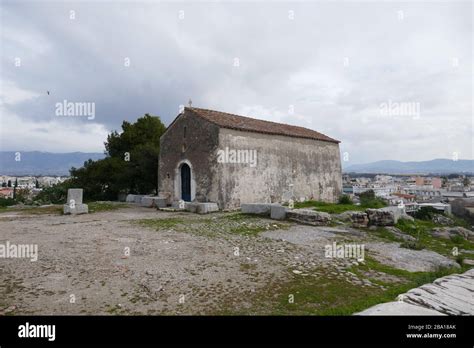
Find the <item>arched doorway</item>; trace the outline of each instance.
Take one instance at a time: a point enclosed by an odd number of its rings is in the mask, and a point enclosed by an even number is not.
[[[181,167],[181,199],[185,201],[191,201],[191,170],[188,164],[184,163],[183,163]]]

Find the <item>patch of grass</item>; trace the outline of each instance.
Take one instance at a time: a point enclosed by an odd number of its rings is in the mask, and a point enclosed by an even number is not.
[[[463,243],[465,239],[460,235],[453,235],[455,236],[451,236],[450,239],[454,244],[463,244]]]
[[[120,313],[122,310],[122,309],[119,305],[111,306],[113,305],[108,305],[106,309],[106,312],[112,315],[116,315]]]
[[[240,213],[233,213],[228,215],[224,215],[219,217],[220,220],[239,221],[257,220],[261,219],[261,217],[257,215],[253,214],[248,214],[242,213],[238,212]]]
[[[363,287],[351,283],[343,279],[336,279],[325,277],[310,277],[294,276],[292,280],[283,287],[280,292],[277,305],[271,314],[284,315],[349,315],[367,308],[378,303],[392,300],[398,293],[397,291],[385,292],[379,288]],[[294,295],[294,304],[289,301],[289,295]]]
[[[237,226],[231,227],[230,232],[236,234],[238,234],[246,236],[255,236],[259,234],[261,232],[269,230],[275,230],[285,228],[288,226],[286,225],[279,224],[273,223],[269,223],[265,225],[260,224],[246,223],[247,224],[242,224]]]
[[[431,221],[422,220],[416,219],[413,221],[403,219],[398,221],[395,226],[403,232],[416,238],[425,248],[449,257],[453,257],[453,248],[460,248],[468,250],[474,250],[474,243],[463,238],[454,237],[454,240],[450,239],[445,239],[433,237],[430,232],[434,227],[440,227]]]
[[[338,214],[342,213],[346,211],[364,211],[369,208],[381,208],[386,206],[382,201],[378,200],[367,201],[363,204],[358,205],[345,203],[346,201],[339,203],[330,203],[318,201],[310,200],[303,202],[296,202],[294,205],[295,208],[313,208],[317,210],[322,212],[326,212],[332,214]]]
[[[183,219],[175,218],[167,218],[163,219],[144,219],[133,221],[143,226],[153,228],[157,230],[169,229],[175,227],[180,224],[182,224],[185,222]]]
[[[254,264],[244,263],[240,265],[240,271],[245,272],[247,272],[256,270],[257,266],[256,264]]]
[[[455,226],[459,226],[463,227],[467,229],[470,229],[472,225],[469,222],[462,218],[449,214],[444,214],[448,217],[452,220],[453,220]]]
[[[457,268],[453,268],[439,267],[436,271],[432,272],[411,272],[404,270],[395,268],[388,265],[383,264],[372,258],[366,256],[363,264],[359,264],[359,266],[351,266],[350,271],[357,274],[361,270],[369,271],[370,270],[377,271],[403,278],[413,287],[417,287],[430,282],[434,281],[436,279],[450,274],[463,272],[464,271]]]
[[[355,274],[361,279],[369,279],[375,286],[363,286],[354,283],[340,276],[334,276],[326,270],[318,270],[319,275],[313,275],[309,271],[307,276],[297,275],[291,272],[287,281],[277,280],[273,281],[266,287],[253,294],[246,296],[246,300],[251,303],[251,307],[236,310],[235,305],[223,305],[218,314],[236,315],[240,314],[263,315],[350,315],[380,303],[395,301],[398,295],[406,292],[411,289],[433,281],[438,278],[449,274],[463,272],[463,269],[449,268],[441,268],[434,272],[410,272],[385,265],[367,256],[364,264],[354,265],[346,270]],[[384,274],[399,280],[386,282],[378,278]],[[376,279],[371,279],[367,274],[375,275]],[[247,266],[240,269],[245,272]],[[320,275],[321,271],[327,274]]]
[[[400,242],[401,240],[400,238],[396,236],[384,227],[380,227],[380,226],[374,230],[370,230],[370,232],[369,233],[377,236],[385,240],[393,242]]]
[[[63,214],[63,209],[62,205],[49,205],[51,206],[35,207],[25,207],[16,209],[12,209],[9,211],[17,211],[21,213],[21,214],[30,215],[44,215],[48,214],[53,215],[59,215]]]
[[[16,207],[8,208],[8,212],[19,212],[26,215],[45,215],[43,214],[59,215],[63,214],[63,205],[59,204],[53,204],[55,205],[41,206],[30,206]],[[128,206],[124,203],[114,202],[88,202],[89,213],[93,213],[105,211],[110,211],[119,209]]]
[[[294,205],[295,208],[314,208],[319,211],[330,213],[336,213],[334,214],[340,213],[351,210],[362,211],[366,209],[365,207],[359,205],[351,204],[347,204],[331,203],[309,200],[311,201],[300,202],[296,202]]]
[[[408,240],[403,242],[400,245],[400,247],[415,250],[421,250],[425,248],[425,247],[421,242],[417,241]]]
[[[119,209],[127,206],[128,205],[124,203],[114,202],[96,201],[98,202],[93,202],[87,203],[88,205],[89,213],[101,212],[106,211],[111,211]]]
[[[465,258],[463,255],[460,255],[456,256],[456,262],[462,267],[464,266],[464,262]]]

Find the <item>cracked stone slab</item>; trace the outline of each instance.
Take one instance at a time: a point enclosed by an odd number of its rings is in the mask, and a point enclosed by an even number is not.
[[[429,309],[415,305],[403,302],[389,302],[373,306],[368,309],[354,315],[379,315],[383,316],[387,315],[391,316],[402,315],[402,316],[407,315],[435,316],[446,315],[435,310]]]
[[[437,279],[434,283],[423,285],[421,287],[413,289],[402,295],[405,302],[436,310],[449,315],[474,315],[474,268],[462,274],[451,275]]]
[[[358,313],[355,315],[474,315],[474,269],[471,269],[462,274],[455,274],[443,277],[436,280],[430,284],[425,284],[398,296],[401,301],[380,304]]]

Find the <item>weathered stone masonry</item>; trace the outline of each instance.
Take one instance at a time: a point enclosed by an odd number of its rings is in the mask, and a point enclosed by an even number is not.
[[[304,128],[273,123],[209,110],[193,108],[186,108],[169,127],[161,139],[159,167],[159,183],[160,195],[169,195],[171,202],[182,198],[180,169],[184,162],[191,168],[191,201],[210,202],[217,202],[221,209],[237,209],[243,203],[266,202],[284,202],[290,200],[314,199],[333,202],[337,200],[341,192],[342,185],[339,142],[324,135]],[[217,150],[256,150],[257,161],[254,167],[246,163],[218,163]]]

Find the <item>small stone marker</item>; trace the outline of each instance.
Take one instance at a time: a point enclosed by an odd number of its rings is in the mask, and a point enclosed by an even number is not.
[[[66,204],[63,205],[63,212],[65,215],[68,214],[83,214],[88,213],[88,207],[87,205],[82,203],[83,197],[83,189],[68,189],[67,200]]]
[[[271,207],[271,219],[280,220],[284,220],[286,217],[286,207],[278,205],[276,205]]]
[[[67,199],[67,203],[71,202],[72,200],[77,204],[82,204],[83,193],[83,189],[68,189]]]

